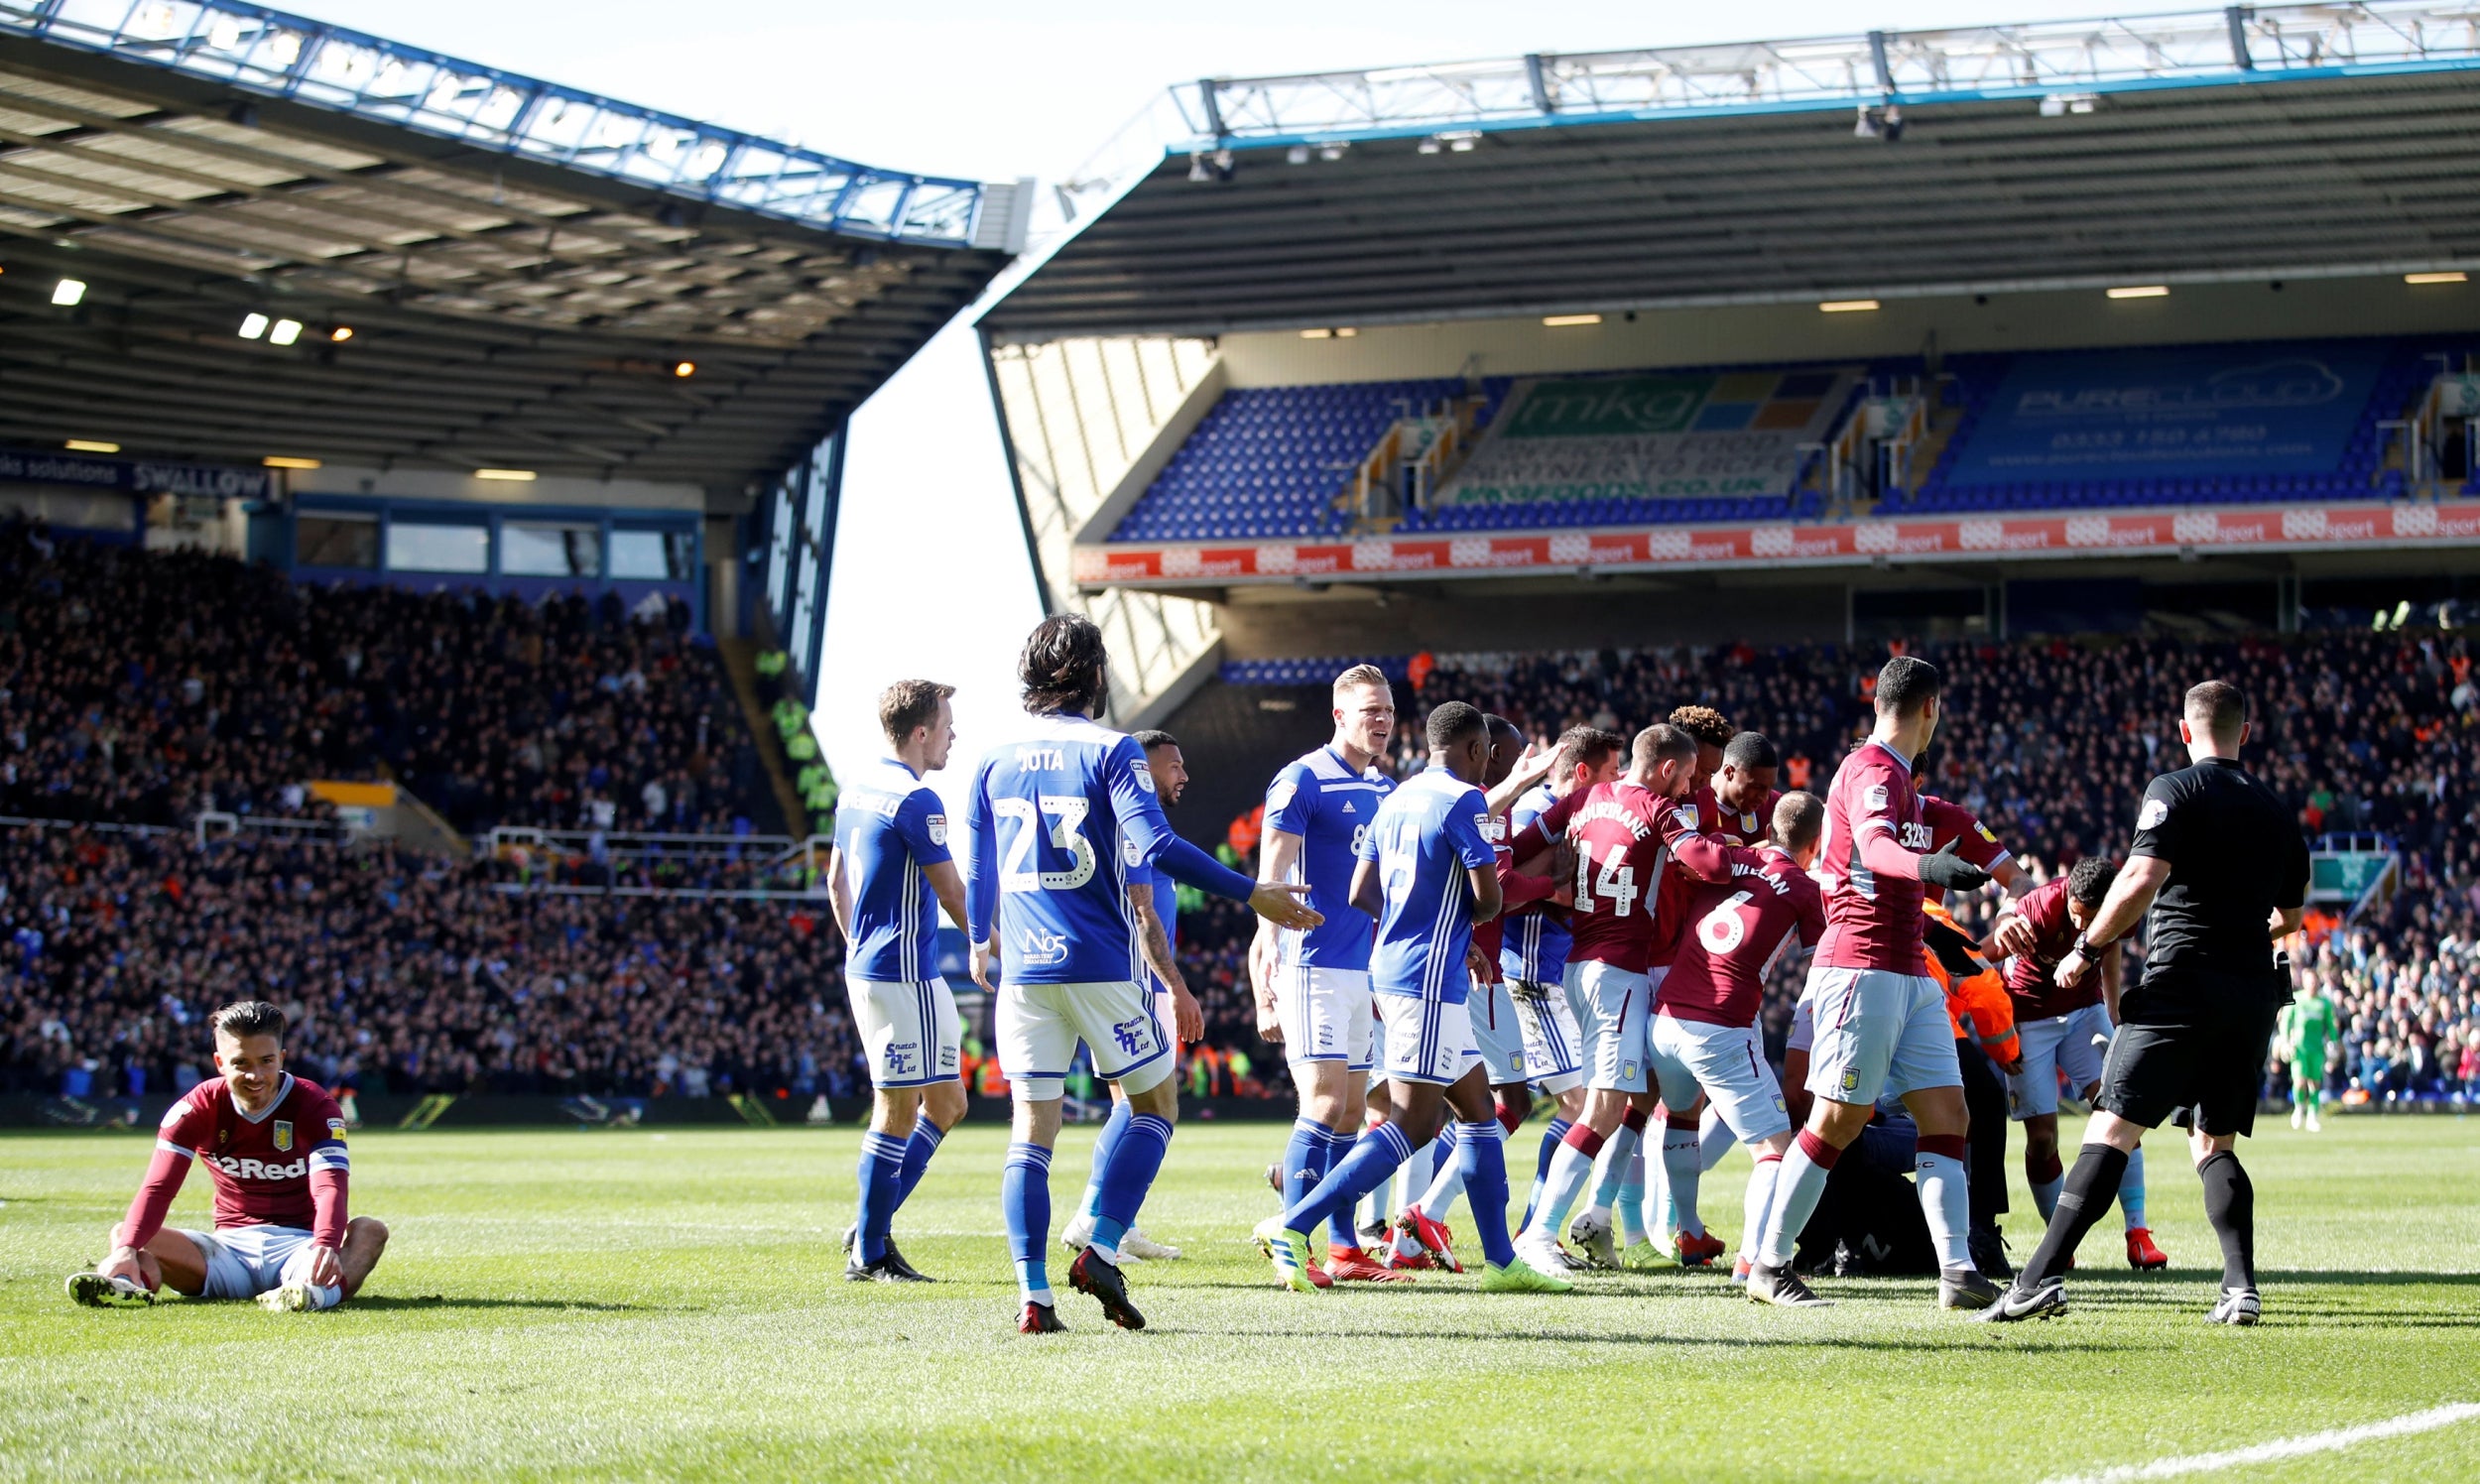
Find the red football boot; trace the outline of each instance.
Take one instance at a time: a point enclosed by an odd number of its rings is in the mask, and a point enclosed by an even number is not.
[[[1028,1301],[1024,1303],[1017,1330],[1024,1334],[1065,1332],[1067,1327],[1057,1317],[1054,1305]]]
[[[1682,1231],[1676,1234],[1674,1242],[1674,1254],[1681,1268],[1709,1266],[1727,1251],[1727,1245],[1709,1232],[1699,1236]]]
[[[2141,1271],[2151,1271],[2166,1268],[2169,1262],[2167,1255],[2154,1243],[2149,1227],[2132,1227],[2125,1232],[2127,1256],[2131,1268]]]
[[[1343,1250],[1330,1250],[1326,1267],[1327,1276],[1334,1282],[1409,1283],[1415,1280],[1408,1274],[1390,1269],[1374,1261],[1359,1249]]]
[[[1444,1224],[1434,1220],[1415,1206],[1409,1208],[1398,1216],[1396,1224],[1399,1229],[1412,1237],[1437,1267],[1451,1273],[1460,1274],[1466,1270],[1451,1250],[1451,1232]]]

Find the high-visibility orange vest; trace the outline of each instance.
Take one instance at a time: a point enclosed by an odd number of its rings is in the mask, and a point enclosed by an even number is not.
[[[1956,1039],[1965,1039],[1968,1016],[1971,1036],[1993,1061],[2003,1064],[2017,1060],[2022,1053],[2011,1001],[2001,975],[1968,947],[1972,941],[1941,904],[1923,903],[1930,948],[1925,955],[1930,975],[1941,984]]]

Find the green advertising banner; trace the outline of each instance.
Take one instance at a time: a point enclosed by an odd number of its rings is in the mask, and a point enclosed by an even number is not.
[[[1857,369],[1636,375],[1520,381],[1462,472],[1441,493],[1440,504],[1499,504],[1670,498],[1756,497],[1789,493],[1803,458],[1802,446],[1824,439],[1858,380]]]

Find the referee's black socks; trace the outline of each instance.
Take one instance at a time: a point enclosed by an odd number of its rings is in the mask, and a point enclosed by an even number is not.
[[[2254,1260],[2253,1183],[2233,1152],[2223,1151],[2211,1155],[2196,1167],[2202,1182],[2204,1209],[2224,1251],[2223,1289],[2256,1288]]]
[[[2083,1144],[2076,1164],[2067,1175],[2051,1218],[2035,1253],[2015,1281],[2016,1292],[2029,1294],[2062,1273],[2089,1229],[2112,1208],[2130,1156],[2108,1144]]]

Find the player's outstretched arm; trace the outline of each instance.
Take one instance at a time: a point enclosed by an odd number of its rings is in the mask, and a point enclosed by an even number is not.
[[[995,835],[995,817],[989,796],[988,780],[989,764],[985,762],[968,797],[966,869],[964,875],[965,931],[971,947],[971,976],[985,992],[996,992],[990,974],[996,951],[994,931],[998,901],[997,845]]]
[[[1862,864],[1875,874],[1893,879],[1912,880],[1959,891],[1975,890],[1989,883],[1990,873],[1961,858],[1953,840],[1937,852],[1922,854],[1904,849],[1890,828],[1866,830],[1861,843]]]

